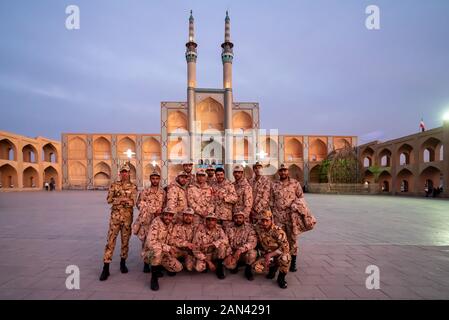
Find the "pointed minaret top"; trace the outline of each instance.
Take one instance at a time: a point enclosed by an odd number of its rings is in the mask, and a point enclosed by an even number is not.
[[[230,20],[228,12],[228,10],[226,10],[226,16],[225,20],[228,21]]]
[[[230,36],[230,20],[228,12],[228,10],[226,10],[225,27],[225,42],[229,42],[231,41]]]
[[[193,12],[194,11],[190,10],[190,15],[189,20],[194,20],[193,16]]]
[[[193,12],[194,11],[190,10],[189,25],[189,42],[194,42],[194,23]]]

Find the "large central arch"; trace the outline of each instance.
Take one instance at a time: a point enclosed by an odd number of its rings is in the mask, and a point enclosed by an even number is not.
[[[219,102],[212,98],[208,97],[199,103],[196,107],[196,119],[199,123],[199,128],[201,132],[203,132],[209,129],[214,129],[220,131],[224,131],[224,108]]]

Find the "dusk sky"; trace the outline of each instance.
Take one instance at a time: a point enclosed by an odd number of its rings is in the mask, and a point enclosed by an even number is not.
[[[221,44],[224,38],[225,10],[229,10],[231,21],[231,38],[234,44],[233,81],[234,101],[260,102],[261,128],[278,129],[280,133],[335,135],[357,135],[362,143],[377,139],[384,140],[418,132],[421,116],[428,128],[442,126],[442,115],[449,110],[449,1],[375,0],[241,1],[155,1],[143,0],[35,1],[1,0],[0,5],[0,129],[34,137],[39,135],[59,140],[62,132],[113,132],[160,133],[160,101],[186,101],[186,77],[185,44],[188,38],[188,12],[193,9],[198,47],[197,74],[198,88],[222,88]],[[372,3],[380,8],[380,30],[368,30],[365,26],[365,8]],[[72,3],[80,8],[80,30],[67,30],[65,8]]]

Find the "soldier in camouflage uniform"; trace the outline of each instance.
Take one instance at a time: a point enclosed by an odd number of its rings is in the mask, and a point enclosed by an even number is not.
[[[131,227],[133,220],[133,208],[136,202],[137,190],[137,186],[130,181],[130,166],[126,163],[120,167],[120,181],[112,183],[109,189],[107,197],[107,203],[112,205],[111,210],[111,214],[107,239],[103,260],[104,264],[102,272],[100,276],[100,281],[106,280],[110,274],[109,269],[109,265],[112,259],[117,237],[119,232],[121,233],[121,254],[120,269],[122,273],[127,273],[126,260],[128,256],[129,246],[129,241],[131,234]]]
[[[132,226],[133,232],[142,242],[142,250],[144,249],[145,241],[149,227],[153,219],[161,214],[163,208],[164,208],[166,193],[160,186],[160,175],[158,171],[154,170],[150,175],[151,187],[144,189],[139,195],[137,202],[137,207],[140,211],[138,217]],[[143,273],[150,273],[150,267],[148,259],[145,256],[144,261],[144,266]]]
[[[270,200],[271,180],[265,176],[263,176],[263,167],[260,162],[256,162],[253,166],[253,170],[255,175],[249,182],[252,188],[253,200],[253,205],[250,218],[251,222],[256,224],[260,213],[270,209]]]
[[[232,214],[233,206],[237,201],[238,197],[233,184],[225,179],[225,172],[223,168],[217,167],[215,171],[216,181],[212,186],[213,196],[213,204],[215,207],[215,213],[216,213],[220,223],[223,227],[225,229],[233,225]]]
[[[245,221],[249,221],[251,211],[253,204],[253,195],[251,186],[248,181],[244,176],[244,168],[240,165],[236,165],[234,168],[233,173],[235,180],[234,185],[238,198],[233,208],[233,213],[238,212],[243,212],[245,216]]]
[[[300,183],[296,180],[289,177],[288,167],[282,163],[279,167],[278,172],[280,179],[272,184],[272,187],[270,203],[274,218],[274,222],[282,228],[285,232],[289,242],[292,261],[290,268],[291,273],[297,271],[296,266],[296,261],[298,250],[297,239],[300,232],[299,228],[300,210],[303,214],[307,214],[308,208],[304,198],[302,189]]]
[[[195,183],[195,175],[193,172],[193,162],[191,159],[186,161],[182,162],[183,170],[187,175],[187,186]]]
[[[234,221],[234,225],[226,230],[232,252],[225,258],[224,263],[225,267],[231,270],[231,273],[237,273],[239,264],[245,264],[245,277],[250,281],[254,280],[252,269],[252,265],[255,261],[257,257],[257,251],[255,250],[257,243],[257,236],[255,230],[251,224],[245,222],[244,214],[242,212],[238,212],[233,215]]]
[[[178,173],[176,180],[169,185],[167,189],[167,201],[166,206],[170,208],[175,210],[175,215],[174,219],[175,223],[182,223],[182,214],[188,206],[187,193],[187,188],[188,176],[186,172],[182,171]]]
[[[282,228],[274,224],[272,220],[272,215],[271,211],[266,211],[260,214],[259,224],[256,227],[256,231],[258,238],[258,246],[261,257],[254,263],[253,268],[256,273],[262,273],[268,269],[270,269],[266,277],[270,280],[274,278],[278,269],[279,271],[277,282],[280,288],[287,288],[287,283],[285,279],[286,275],[288,272],[291,260],[289,244],[285,233]]]
[[[193,209],[195,213],[194,218],[194,225],[197,226],[204,223],[205,216],[210,212],[214,212],[214,206],[212,200],[212,188],[207,184],[206,179],[206,173],[203,169],[199,169],[196,174],[197,182],[189,185],[187,188],[187,192],[188,206]]]
[[[193,251],[194,247],[193,243],[193,239],[195,231],[195,227],[193,223],[194,216],[194,212],[192,208],[187,208],[183,214],[183,224],[176,224],[173,228],[173,230],[169,239],[169,245],[175,248],[176,253],[173,257],[178,259],[182,258],[184,260],[184,264],[185,268],[189,271],[193,271],[194,262]]]
[[[168,275],[172,276],[181,271],[183,267],[181,263],[175,258],[176,252],[175,248],[169,245],[169,240],[173,231],[173,219],[175,212],[169,208],[165,208],[162,216],[156,217],[152,222],[150,226],[146,240],[145,247],[143,255],[146,256],[151,265],[151,289],[157,291],[159,288],[158,278],[161,277],[163,268],[166,270]]]
[[[195,259],[194,269],[199,272],[204,272],[206,268],[212,271],[215,271],[218,278],[223,279],[225,278],[223,260],[229,253],[230,251],[228,238],[222,228],[217,222],[217,216],[213,213],[209,213],[206,217],[206,221],[205,225],[199,225],[194,236],[193,243],[195,247],[193,251]]]
[[[209,165],[206,170],[207,176],[207,183],[210,185],[214,184],[216,182],[215,173],[215,169],[213,165]]]

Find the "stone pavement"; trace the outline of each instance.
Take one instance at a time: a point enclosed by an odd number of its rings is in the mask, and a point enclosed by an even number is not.
[[[307,194],[307,199],[318,220],[316,229],[301,236],[299,240],[300,247],[299,272],[287,274],[289,289],[283,290],[278,288],[275,282],[258,275],[253,282],[245,281],[242,272],[236,275],[228,274],[226,279],[220,281],[212,274],[191,274],[184,272],[172,278],[166,276],[160,280],[161,289],[157,293],[149,289],[149,275],[142,273],[142,263],[139,256],[140,242],[133,235],[128,263],[129,274],[119,273],[119,241],[116,249],[110,277],[106,282],[97,281],[102,267],[102,257],[108,224],[109,212],[105,199],[107,193],[99,191],[66,191],[61,192],[42,192],[0,193],[0,299],[359,299],[449,299],[449,201],[435,199],[380,196],[350,196]],[[65,286],[66,275],[65,270],[68,265],[78,265],[81,275],[80,290],[67,290]],[[380,290],[368,290],[364,284],[368,275],[365,271],[368,265],[377,265],[380,270]]]

